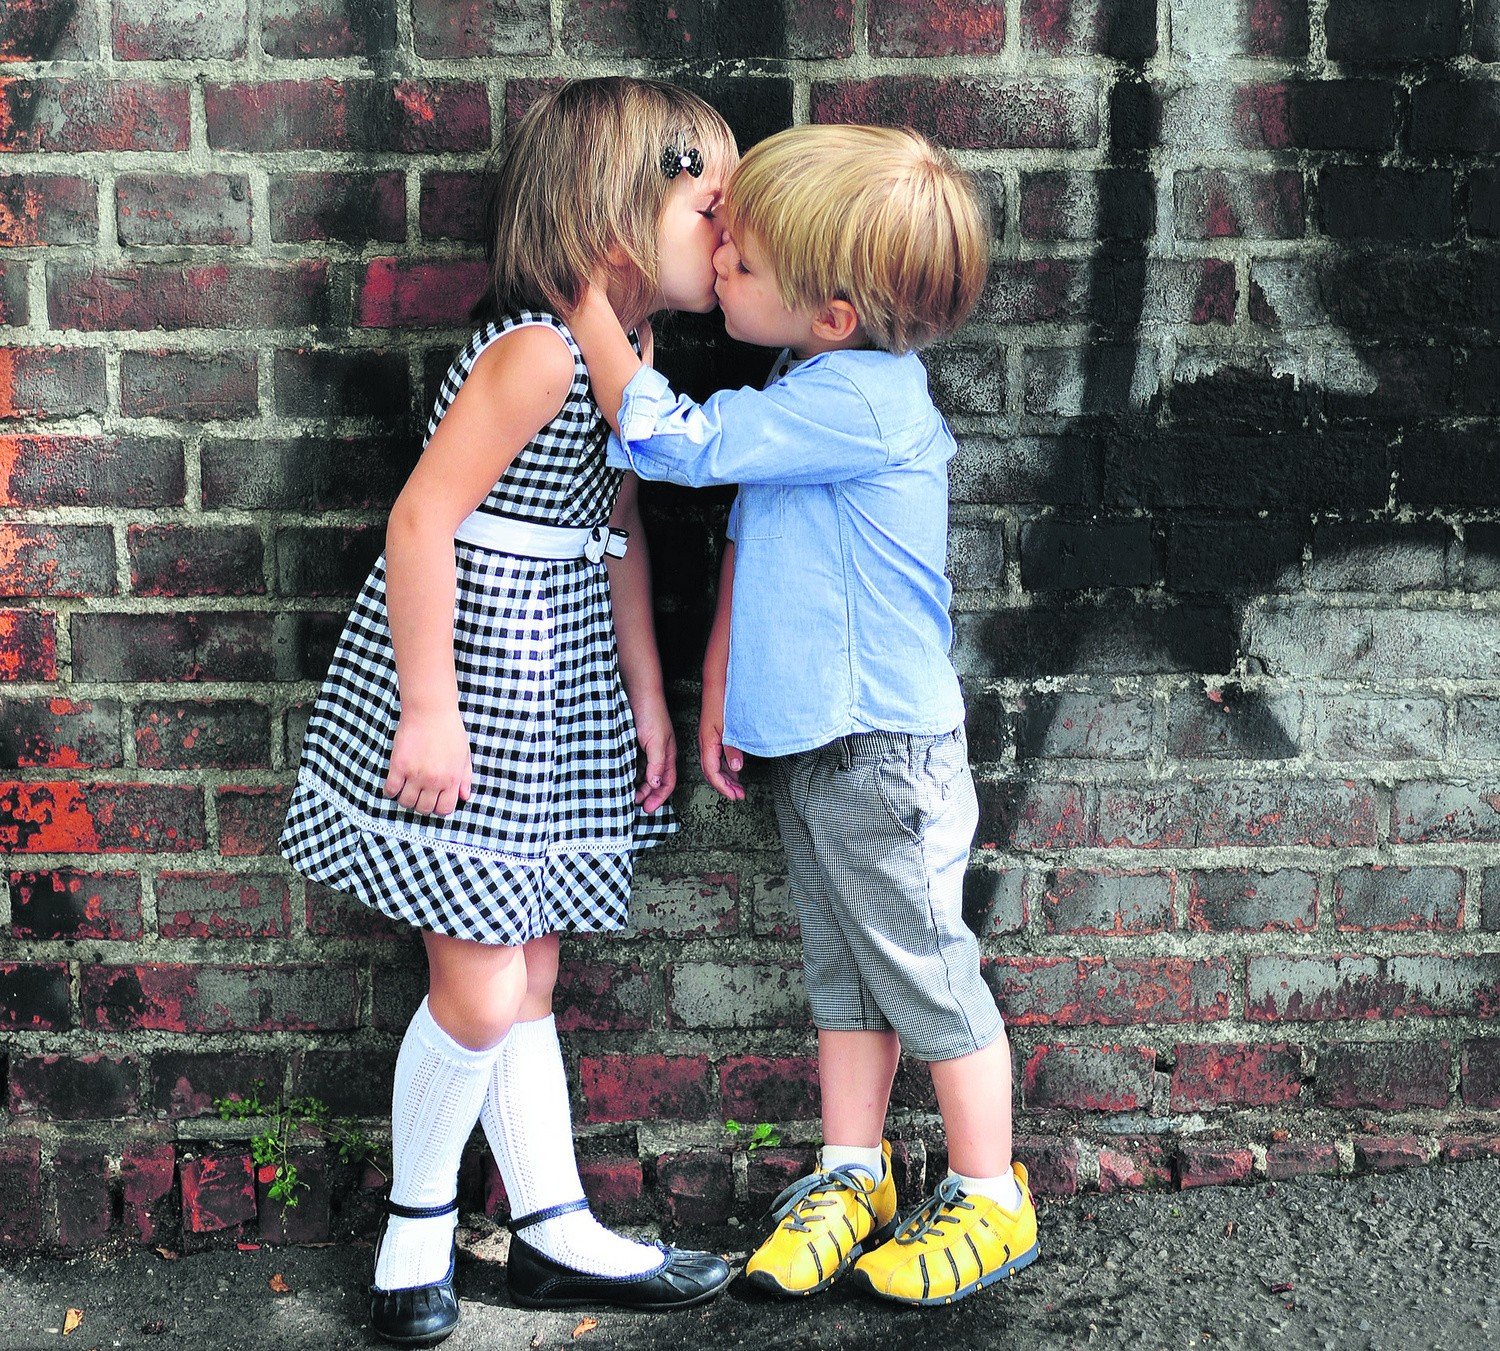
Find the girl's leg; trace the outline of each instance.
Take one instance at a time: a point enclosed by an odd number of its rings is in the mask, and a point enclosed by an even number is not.
[[[558,965],[559,937],[553,933],[524,945],[527,985],[519,1016],[502,1044],[489,1083],[481,1119],[503,1178],[513,1216],[519,1217],[584,1197],[576,1162],[566,1074],[551,1006]],[[602,1227],[588,1211],[576,1211],[526,1228],[524,1241],[564,1266],[594,1275],[626,1276],[639,1274],[660,1265],[661,1253],[656,1247],[632,1242]]]
[[[411,1207],[442,1206],[455,1196],[460,1156],[480,1112],[500,1043],[514,1018],[525,993],[525,963],[521,949],[479,944],[432,933],[424,933],[430,976],[430,992],[411,1020],[397,1058],[392,1110],[392,1202]],[[390,1215],[377,1257],[374,1286],[381,1290],[404,1290],[441,1281],[447,1273],[457,1213],[419,1219]]]

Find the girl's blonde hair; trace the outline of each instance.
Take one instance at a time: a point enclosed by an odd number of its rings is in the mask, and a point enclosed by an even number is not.
[[[855,125],[807,125],[780,132],[748,150],[726,190],[725,213],[730,232],[752,234],[775,271],[782,300],[790,309],[820,307],[835,298],[850,302],[874,345],[898,353],[917,349],[957,329],[974,306],[986,280],[990,250],[990,224],[986,206],[971,176],[921,136],[911,130]]]
[[[664,82],[623,77],[572,80],[543,95],[521,118],[495,168],[489,199],[490,299],[502,312],[519,308],[560,312],[577,304],[592,272],[616,248],[624,255],[634,276],[622,307],[645,317],[658,297],[657,223],[673,180],[662,169],[663,151],[698,149],[706,173],[731,171],[738,157],[733,134],[721,116],[698,96]]]

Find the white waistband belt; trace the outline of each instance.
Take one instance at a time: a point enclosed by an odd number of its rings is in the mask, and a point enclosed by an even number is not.
[[[455,539],[482,548],[524,557],[550,559],[585,558],[598,564],[605,556],[620,557],[626,554],[627,532],[600,525],[592,527],[557,527],[476,511],[462,521],[455,532]]]

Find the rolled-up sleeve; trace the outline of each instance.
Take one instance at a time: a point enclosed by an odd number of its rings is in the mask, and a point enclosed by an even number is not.
[[[676,394],[659,371],[643,367],[626,387],[620,413],[621,436],[611,438],[607,456],[614,467],[633,469],[640,477],[698,487],[720,484],[798,484],[839,482],[887,466],[889,451],[869,402],[850,378],[814,360],[765,390],[746,388],[719,392],[701,404]]]

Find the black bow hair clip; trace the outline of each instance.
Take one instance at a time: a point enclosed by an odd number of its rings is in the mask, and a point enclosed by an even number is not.
[[[698,149],[694,147],[683,150],[676,147],[668,147],[663,150],[659,163],[661,170],[669,180],[675,179],[679,173],[685,170],[695,179],[702,175],[704,167],[702,157]]]

